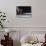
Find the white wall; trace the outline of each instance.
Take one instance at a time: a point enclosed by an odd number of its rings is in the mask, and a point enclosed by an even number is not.
[[[8,21],[6,25],[8,27],[14,27],[16,22],[15,23],[16,13],[16,6],[15,8],[16,4],[15,5],[16,1],[14,0],[0,0],[0,10],[7,12],[6,13],[6,14]]]
[[[8,21],[5,25],[7,27],[27,27],[31,26],[31,23],[32,19],[28,18],[16,18],[16,6],[20,6],[18,5],[23,6],[28,6],[26,5],[31,6],[31,5],[30,1],[32,0],[7,0],[8,1],[4,0],[0,0],[0,8],[1,10],[6,12],[7,17]],[[26,1],[26,3],[24,2]],[[29,3],[28,4],[28,2],[29,2]]]
[[[6,25],[8,28],[9,29],[9,27],[13,27],[14,28],[10,28],[13,32],[13,30],[16,31],[21,31],[21,34],[23,34],[27,33],[26,34],[29,32],[30,34],[30,31],[42,31],[46,31],[46,0],[32,0],[32,13],[33,14],[32,17],[32,24],[30,20],[29,21],[27,24],[29,24],[29,26],[24,28],[22,27],[18,28],[20,27],[17,28],[16,26],[18,26],[16,24],[20,25],[17,23],[19,22],[16,22],[16,18],[17,20],[16,15],[16,4],[19,5],[21,4],[16,3],[16,0],[0,0],[0,9],[3,11],[5,11],[8,19],[8,23],[7,21]],[[31,0],[26,0],[27,2],[27,3],[23,3],[26,1],[23,0],[22,5],[27,5],[25,4],[30,5],[31,5],[31,3],[29,3]],[[22,21],[21,19],[20,21]],[[19,3],[20,3],[20,2],[19,1]],[[30,19],[30,18],[29,17],[29,19]],[[22,26],[23,26],[23,25],[22,24]],[[26,26],[27,26],[27,25],[26,24]],[[16,28],[15,29],[15,27],[16,27]],[[23,32],[24,30],[24,33]],[[25,31],[26,31],[27,32],[25,32]],[[46,32],[45,32],[45,33],[46,33]]]
[[[45,4],[46,4],[46,0],[32,0],[32,13],[33,15],[32,15],[32,24],[30,24],[31,21],[28,23],[29,24],[29,27],[31,26],[31,27],[38,27],[38,29],[37,30],[42,30],[42,29],[46,30],[46,28],[45,29],[44,28],[39,28],[39,27],[46,27],[46,5]],[[7,27],[16,27],[16,4],[18,5],[18,3],[16,3],[16,0],[0,0],[0,9],[1,9],[6,12],[7,18],[8,18],[8,21],[6,25]],[[31,3],[29,3],[30,2],[30,0],[26,0],[27,1],[27,3],[24,3],[25,1],[23,0],[22,5],[24,4],[26,5],[27,4],[27,5],[30,5]],[[32,28],[30,29],[30,28],[28,28],[30,31],[31,29],[33,30],[34,28]],[[27,30],[27,28],[25,28],[25,30]],[[22,28],[20,28],[21,30]],[[36,31],[36,28],[35,28]],[[19,5],[21,5],[19,4]],[[20,2],[19,2],[20,3]],[[18,28],[17,28],[18,29]],[[24,29],[23,29],[24,30]]]
[[[33,5],[32,10],[32,14],[33,12],[32,19],[32,26],[37,27],[46,27],[46,0],[32,0],[32,7]]]

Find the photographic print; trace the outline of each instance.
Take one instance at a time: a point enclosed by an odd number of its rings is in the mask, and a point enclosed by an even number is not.
[[[29,27],[27,28],[31,27],[32,21],[32,0],[16,0],[16,27]]]
[[[16,16],[21,16],[19,17],[24,16],[28,16],[32,17],[32,6],[16,6]]]
[[[16,10],[16,14],[19,15],[32,15],[31,6],[17,6]]]

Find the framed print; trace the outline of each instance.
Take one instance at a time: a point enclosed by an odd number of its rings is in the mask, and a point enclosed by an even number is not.
[[[16,16],[19,17],[32,17],[32,6],[16,6]]]
[[[16,27],[31,27],[32,19],[32,0],[16,0]]]

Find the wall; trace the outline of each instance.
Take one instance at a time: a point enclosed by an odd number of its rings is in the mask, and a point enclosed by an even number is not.
[[[16,6],[18,6],[18,5],[27,5],[30,6],[31,5],[31,3],[27,3],[30,2],[31,0],[20,0],[20,1],[18,0],[16,1],[16,0],[8,0],[6,1],[6,0],[2,0],[0,1],[0,8],[2,11],[6,12],[6,15],[7,15],[7,22],[5,24],[6,27],[18,27],[18,26],[24,26],[25,27],[27,25],[27,26],[31,26],[31,19],[30,18],[21,18],[21,19],[20,18],[16,18]],[[26,20],[26,22],[24,20]],[[26,3],[25,2],[26,1]],[[18,4],[18,3],[20,3]],[[21,24],[23,24],[21,25]],[[24,20],[23,20],[24,19]],[[20,21],[20,22],[19,21]],[[21,22],[22,21],[22,22]],[[23,22],[24,22],[24,23]],[[26,23],[27,23],[27,24]],[[26,24],[26,25],[25,25]]]
[[[14,0],[0,0],[0,10],[4,11],[5,13],[6,11],[7,20],[8,20],[7,24],[4,24],[8,27],[14,27],[16,22],[15,23],[16,13],[16,6],[15,8],[16,3],[15,5],[16,1]]]
[[[31,3],[25,3],[25,6],[27,4],[28,5],[32,4],[32,22],[29,20],[28,22],[30,23],[26,23],[30,25],[27,27],[27,24],[25,28],[23,27],[17,27],[17,25],[21,25],[17,23],[19,22],[16,22],[16,18],[17,20],[16,15],[16,5],[21,5],[17,3],[16,4],[16,0],[6,0],[8,1],[4,0],[0,0],[0,8],[1,10],[6,12],[7,17],[8,21],[6,24],[7,27],[10,28],[11,28],[18,31],[18,30],[21,31],[46,31],[46,7],[45,3],[46,5],[46,0],[31,0],[33,2]],[[26,1],[23,0],[22,5],[24,5],[24,2]],[[30,2],[31,1],[29,0],[26,2]],[[21,18],[20,21],[22,21]],[[19,0],[17,0],[17,1],[18,1]],[[20,3],[20,2],[19,1],[19,3]],[[30,19],[30,18],[29,17],[29,19]]]
[[[33,14],[32,19],[32,26],[37,27],[46,27],[46,7],[45,3],[46,5],[46,0],[32,0],[32,7],[33,5],[32,9],[33,11],[32,12]]]
[[[32,13],[34,14],[32,15],[32,24],[31,25],[32,27],[46,27],[46,5],[45,4],[46,4],[46,0],[32,0]],[[1,9],[6,12],[6,14],[8,19],[8,21],[6,25],[7,27],[15,27],[16,26],[16,19],[15,18],[16,18],[16,4],[18,5],[18,3],[16,3],[16,0],[7,0],[7,1],[6,0],[0,0],[0,9]],[[27,5],[30,5],[31,3],[28,3],[28,2],[30,2],[30,0],[26,0],[27,1],[27,3],[24,3],[25,1],[23,0],[22,5],[24,5],[25,4],[26,5],[27,4]],[[20,3],[20,0],[19,3]],[[17,0],[18,1],[18,0]],[[20,5],[20,4],[19,5]]]
[[[27,34],[28,32],[30,32],[30,31],[46,31],[46,7],[45,4],[46,4],[46,0],[32,0],[32,3],[29,3],[31,0],[26,0],[28,2],[24,3],[25,1],[23,0],[22,5],[26,5],[27,4],[27,5],[31,5],[32,4],[32,22],[29,20],[29,23],[28,24],[29,24],[29,27],[26,27],[24,28],[24,27],[16,27],[18,25],[19,25],[18,22],[16,22],[16,20],[17,18],[16,18],[16,4],[18,5],[20,5],[20,4],[16,3],[16,0],[0,0],[0,8],[1,10],[6,12],[7,17],[8,21],[5,26],[8,27],[8,29],[14,30],[14,31],[21,31],[21,34],[25,34],[26,33]],[[24,31],[25,33],[22,32]],[[17,33],[16,36],[17,36]],[[18,1],[18,0],[17,0]],[[21,1],[21,0],[20,0]],[[20,2],[19,3],[20,3]],[[30,18],[29,18],[30,19]],[[22,20],[21,20],[22,21]],[[16,25],[17,24],[17,25]],[[25,31],[26,31],[26,32]]]

